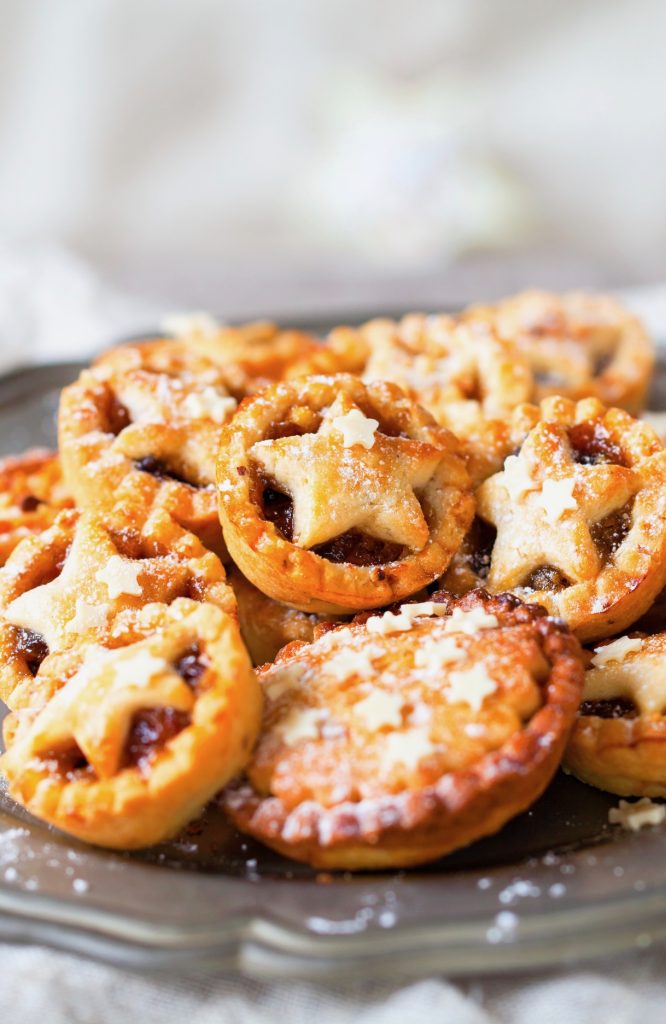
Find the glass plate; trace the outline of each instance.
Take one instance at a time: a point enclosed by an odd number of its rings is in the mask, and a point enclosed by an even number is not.
[[[494,836],[427,867],[407,872],[349,876],[317,874],[239,836],[214,806],[176,840],[139,855],[119,855],[82,846],[28,817],[0,790],[0,939],[37,942],[139,968],[241,970],[253,976],[339,978],[430,974],[437,971],[461,975],[548,966],[647,945],[666,938],[666,830],[651,829],[632,835],[607,826],[607,812],[616,799],[560,774],[537,804]],[[79,370],[72,364],[24,370],[0,381],[0,453],[19,451],[33,444],[54,444],[54,417],[59,389]]]

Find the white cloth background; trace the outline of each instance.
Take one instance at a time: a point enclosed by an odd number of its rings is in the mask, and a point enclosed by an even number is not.
[[[656,953],[626,958],[576,970],[539,975],[451,982],[439,977],[415,982],[360,983],[332,986],[297,982],[259,983],[232,976],[195,980],[169,975],[139,975],[40,949],[0,946],[0,1019],[26,1024],[178,1024],[308,1024],[404,1024],[409,1021],[425,1024],[562,1024],[663,1024],[666,992],[664,957]]]
[[[179,281],[189,269],[195,280],[242,279],[260,265],[269,276],[284,265],[335,270],[364,267],[435,269],[469,248],[525,241],[582,253],[636,281],[664,266],[666,111],[666,66],[663,58],[666,6],[661,0],[501,0],[225,0],[6,0],[0,6],[0,152],[0,226],[17,237],[55,237],[102,263],[125,281]]]
[[[154,306],[120,293],[102,283],[86,264],[54,245],[9,245],[0,238],[0,374],[18,365],[84,357],[120,338],[155,325],[160,313]]]
[[[111,1024],[159,1021],[163,1024],[265,1024],[283,1020],[291,1024],[328,1024],[352,1020],[358,1024],[403,1024],[406,1019],[462,1024],[640,1024],[665,1020],[666,958],[656,950],[584,967],[528,976],[450,982],[441,977],[412,982],[360,983],[330,986],[293,982],[259,983],[232,976],[197,978],[132,973],[38,948],[0,945],[0,1021],[16,1021],[20,1024]],[[119,335],[130,334],[156,322],[163,310],[105,287],[87,267],[55,248],[19,249],[0,246],[0,372],[20,363],[85,355]],[[645,314],[653,330],[666,336],[666,289],[655,289],[631,295],[633,308]]]
[[[666,958],[660,953],[632,955],[571,971],[556,971],[545,974],[451,981],[439,977],[422,980],[327,985],[298,982],[256,982],[230,975],[195,980],[169,975],[139,975],[43,949],[0,945],[0,1012],[3,1020],[29,1024],[170,1024],[296,1024],[405,1024],[405,1020],[426,1024],[636,1024],[664,1024]]]

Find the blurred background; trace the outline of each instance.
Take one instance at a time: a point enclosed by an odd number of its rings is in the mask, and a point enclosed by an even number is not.
[[[655,282],[666,272],[666,60],[666,3],[655,0],[175,0],[0,0],[0,280],[0,305],[12,274],[18,285],[49,271],[63,289],[91,288],[92,271],[117,289],[142,297],[147,311],[160,307],[207,308],[227,317],[444,306],[507,292],[528,284],[610,286]]]

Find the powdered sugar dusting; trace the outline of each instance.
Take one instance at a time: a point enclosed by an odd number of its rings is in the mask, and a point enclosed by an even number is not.
[[[92,888],[90,881],[82,877],[79,869],[84,865],[85,855],[71,849],[65,849],[60,845],[50,842],[39,844],[35,843],[31,831],[23,825],[0,830],[0,883],[31,893],[37,893],[47,884],[48,872],[54,872],[60,879],[65,878],[71,879],[71,891],[76,896],[85,896]]]

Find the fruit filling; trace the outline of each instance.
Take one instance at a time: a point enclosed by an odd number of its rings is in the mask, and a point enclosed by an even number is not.
[[[584,701],[581,706],[580,713],[583,716],[592,716],[605,719],[626,718],[635,718],[638,714],[638,710],[636,704],[630,698],[620,697],[609,699],[601,699]]]
[[[187,713],[170,708],[155,708],[139,712],[134,716],[124,749],[122,768],[137,767],[141,770],[145,769],[158,751],[190,724],[190,717]]]
[[[171,480],[197,490],[199,485],[183,477],[169,467],[166,462],[153,456],[146,456],[136,460],[135,465],[137,469],[150,475],[160,480]]]
[[[569,586],[570,582],[564,574],[556,567],[552,565],[543,565],[532,571],[526,579],[523,585],[525,588],[537,591],[559,592]]]
[[[29,671],[35,676],[43,662],[49,654],[49,648],[43,636],[31,630],[20,627],[15,627],[15,641],[17,653],[23,658]]]
[[[625,466],[626,462],[621,448],[613,439],[602,423],[595,421],[585,421],[570,427],[569,438],[576,462],[583,465],[594,465],[607,463]]]
[[[590,533],[604,564],[609,563],[627,536],[631,527],[633,500],[591,526]]]

